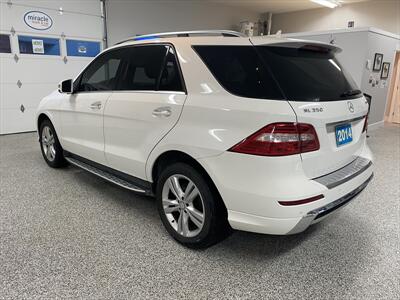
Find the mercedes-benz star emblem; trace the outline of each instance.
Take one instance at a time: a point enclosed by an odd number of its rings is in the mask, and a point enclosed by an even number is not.
[[[351,113],[354,113],[354,107],[353,103],[349,101],[347,104],[348,104],[348,108]]]

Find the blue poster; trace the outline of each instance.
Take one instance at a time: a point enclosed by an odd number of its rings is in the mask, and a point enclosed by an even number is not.
[[[100,42],[87,41],[77,40],[71,40],[67,39],[66,41],[67,51],[67,56],[73,56],[90,57],[94,57],[98,54],[100,53]]]

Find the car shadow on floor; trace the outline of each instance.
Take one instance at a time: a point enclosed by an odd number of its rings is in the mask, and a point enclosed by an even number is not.
[[[88,186],[96,192],[101,193],[103,197],[100,201],[109,201],[130,211],[132,218],[139,218],[145,221],[147,225],[153,227],[157,226],[167,244],[163,247],[173,248],[177,251],[191,252],[198,256],[211,260],[217,260],[221,259],[231,261],[234,266],[236,262],[251,264],[274,262],[282,258],[294,267],[298,266],[299,262],[318,273],[318,269],[322,264],[324,269],[334,272],[339,269],[347,269],[351,265],[350,273],[357,272],[358,266],[363,265],[362,261],[367,255],[368,248],[359,247],[368,245],[366,228],[361,224],[359,219],[351,218],[350,213],[340,219],[341,211],[337,212],[332,216],[308,228],[305,232],[294,235],[283,236],[259,234],[239,231],[235,231],[223,241],[209,248],[201,250],[188,249],[169,238],[159,218],[154,198],[140,195],[128,191],[86,172],[70,166],[68,169],[80,184]],[[359,255],[354,255],[355,250]]]

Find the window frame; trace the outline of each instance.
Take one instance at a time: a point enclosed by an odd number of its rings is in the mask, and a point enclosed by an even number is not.
[[[102,93],[106,92],[117,93],[153,93],[164,94],[179,93],[187,95],[187,90],[182,71],[175,46],[169,42],[163,42],[161,43],[145,43],[129,45],[118,47],[103,51],[90,62],[76,78],[73,83],[73,86],[80,85],[83,75],[90,66],[103,56],[111,52],[112,51],[116,51],[121,49],[148,46],[168,46],[172,48],[174,53],[175,59],[178,69],[179,76],[181,83],[182,87],[182,91],[178,91],[154,90],[117,90],[113,89],[108,91],[79,91],[73,92],[73,94],[90,93]],[[165,63],[168,52],[167,52],[164,58],[163,65],[161,69],[160,73],[161,75],[165,67]],[[120,70],[118,70],[117,75],[118,81],[117,79],[116,85],[117,87],[121,79],[120,76]],[[159,79],[158,77],[156,89],[159,87]]]
[[[102,53],[102,46],[100,41],[96,40],[81,39],[81,40],[73,38],[69,39],[65,39],[65,42],[67,57],[73,57],[94,58],[98,56],[98,55]],[[70,52],[69,45],[70,44],[75,42],[78,43],[86,43],[94,45],[95,44],[99,46],[98,52],[94,55],[74,55]]]
[[[17,37],[18,49],[18,53],[23,56],[28,55],[36,56],[55,57],[61,57],[62,55],[62,41],[57,37],[47,37],[40,35],[19,34],[18,34]],[[50,54],[42,53],[44,54],[34,53],[29,53],[21,52],[21,43],[20,38],[23,37],[30,38],[31,43],[33,39],[42,39],[44,44],[45,39],[50,40],[55,40],[57,41],[58,49],[58,54]]]

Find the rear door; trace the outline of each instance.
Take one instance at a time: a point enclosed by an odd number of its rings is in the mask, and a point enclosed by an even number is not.
[[[336,49],[330,45],[312,44],[306,44],[298,42],[266,45],[256,45],[256,48],[280,86],[286,98],[296,114],[298,122],[312,124],[318,135],[320,146],[320,150],[302,154],[302,165],[307,176],[313,178],[327,174],[340,168],[354,160],[361,152],[365,141],[366,135],[363,129],[368,108],[367,102],[351,78],[337,60],[335,56]]]
[[[151,151],[160,140],[169,132],[179,119],[186,95],[183,83],[173,47],[166,44],[144,44],[125,48],[124,56],[125,68],[122,72],[116,89],[112,94],[107,103],[104,114],[105,155],[109,166],[120,171],[142,179],[146,179],[145,170],[146,161]]]

